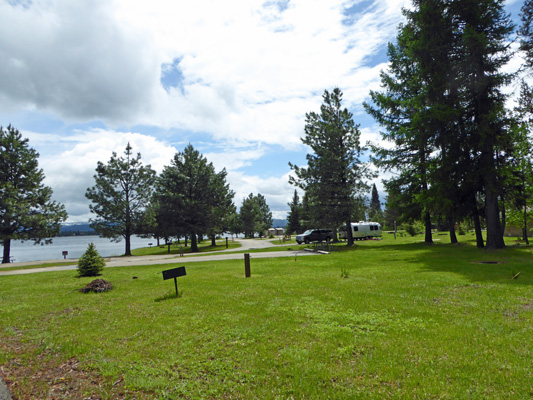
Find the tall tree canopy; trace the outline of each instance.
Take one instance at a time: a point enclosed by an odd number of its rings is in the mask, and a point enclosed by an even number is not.
[[[396,44],[389,46],[390,67],[388,72],[382,74],[382,82],[385,92],[371,92],[373,103],[365,105],[367,109],[385,129],[384,138],[395,143],[394,149],[376,148],[376,157],[381,166],[397,170],[400,174],[395,185],[402,191],[411,190],[407,197],[413,199],[426,223],[426,242],[431,242],[429,212],[436,210],[445,213],[449,222],[452,241],[456,241],[454,227],[456,219],[468,214],[474,217],[479,245],[484,246],[479,225],[477,198],[484,198],[487,224],[487,248],[498,248],[504,246],[499,214],[498,201],[505,185],[506,165],[512,152],[512,142],[507,134],[507,120],[504,107],[505,99],[501,89],[511,78],[501,70],[510,57],[508,36],[513,28],[503,9],[503,1],[494,0],[414,0],[412,9],[404,11],[408,21],[400,27]]]
[[[229,217],[234,213],[233,199],[234,193],[226,182],[226,169],[217,173],[213,165],[203,156],[189,144],[183,151],[177,153],[169,166],[165,167],[158,181],[156,196],[158,202],[165,215],[165,231],[168,236],[179,237],[186,234],[191,240],[191,252],[198,252],[197,238],[199,234],[203,234],[216,232],[221,233],[230,222]]]
[[[132,149],[129,142],[125,150],[125,157],[118,157],[115,151],[107,164],[98,161],[95,176],[95,186],[88,188],[85,195],[92,203],[89,207],[96,217],[90,220],[91,226],[102,236],[116,241],[125,240],[125,256],[131,256],[131,244],[130,239],[132,235],[144,233],[144,214],[150,202],[152,195],[156,172],[148,165],[143,165],[140,152],[133,158]]]
[[[252,238],[257,232],[260,237],[271,227],[273,222],[272,218],[272,214],[264,196],[260,194],[255,195],[251,192],[248,197],[243,200],[241,207],[239,211],[241,229],[242,229],[246,237]]]
[[[348,245],[353,245],[353,239],[351,233],[351,218],[357,195],[363,191],[368,189],[365,180],[371,176],[369,171],[359,158],[363,149],[360,143],[360,132],[347,108],[342,108],[342,91],[336,87],[331,93],[326,90],[323,95],[323,103],[320,108],[320,113],[312,112],[306,114],[305,135],[301,142],[310,147],[313,152],[306,156],[308,165],[304,168],[288,163],[296,175],[290,178],[290,183],[302,188],[308,197],[309,205],[313,219],[325,227],[336,229],[340,224],[345,223],[347,227],[348,237]]]
[[[288,224],[286,228],[286,233],[290,234],[294,233],[298,234],[302,232],[301,229],[300,215],[300,211],[302,206],[300,203],[299,197],[296,189],[295,189],[292,201],[288,204],[289,208],[288,219]]]
[[[51,188],[43,185],[44,173],[38,166],[38,153],[28,146],[28,139],[24,139],[18,130],[10,125],[5,130],[0,126],[0,237],[3,247],[2,263],[10,263],[10,250],[11,240],[33,240],[37,243],[50,242],[52,237],[58,234],[62,223],[67,219],[67,214],[63,205],[51,200],[52,192]]]

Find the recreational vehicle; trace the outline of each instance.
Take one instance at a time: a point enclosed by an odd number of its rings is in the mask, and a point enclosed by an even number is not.
[[[367,222],[361,221],[357,223],[351,223],[352,231],[352,236],[354,240],[358,240],[371,239],[375,237],[381,237],[382,235],[381,225],[376,222]],[[342,226],[339,230],[339,239],[347,239],[346,227]]]

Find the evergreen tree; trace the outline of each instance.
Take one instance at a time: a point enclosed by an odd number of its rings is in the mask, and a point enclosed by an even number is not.
[[[10,254],[11,240],[32,240],[36,243],[50,243],[53,237],[59,233],[61,225],[67,218],[67,214],[63,205],[51,200],[52,194],[51,188],[43,185],[44,173],[38,166],[38,153],[28,146],[28,139],[24,139],[18,130],[10,125],[5,130],[0,126],[0,237],[3,247],[2,263],[10,263]]]
[[[313,219],[322,226],[335,229],[341,224],[346,224],[348,235],[348,246],[353,245],[353,239],[351,233],[351,218],[356,196],[363,191],[368,189],[365,180],[372,175],[359,158],[363,149],[360,143],[360,131],[352,119],[352,115],[346,108],[342,109],[342,91],[336,87],[331,93],[326,90],[323,96],[323,103],[320,108],[320,113],[312,112],[306,114],[305,136],[301,142],[310,147],[313,153],[306,155],[308,165],[304,168],[288,163],[297,177],[290,177],[290,182],[304,190],[308,196],[310,209]]]
[[[118,242],[123,238],[125,242],[125,256],[131,256],[131,236],[143,233],[144,214],[152,196],[155,173],[149,165],[143,166],[139,152],[136,157],[132,157],[132,148],[128,142],[125,151],[125,158],[117,156],[115,151],[107,164],[98,161],[95,176],[95,186],[88,188],[85,195],[93,203],[88,207],[97,217],[90,220],[92,228],[102,236]]]
[[[207,233],[221,233],[226,227],[225,213],[231,214],[233,207],[232,199],[234,195],[226,181],[227,174],[225,169],[217,173],[212,163],[208,163],[207,159],[203,156],[189,144],[183,151],[176,154],[170,165],[166,167],[158,180],[156,198],[163,216],[160,220],[164,224],[163,229],[167,236],[179,237],[185,234],[191,239],[191,252],[198,252],[198,236]]]
[[[239,214],[240,218],[241,227],[246,237],[253,238],[256,232],[257,232],[261,238],[264,232],[272,226],[273,221],[271,212],[265,198],[261,193],[256,196],[255,197],[252,192],[247,198],[243,199]]]
[[[84,254],[79,258],[78,263],[78,276],[83,277],[96,276],[101,275],[105,262],[96,249],[95,245],[91,242],[88,247]]]
[[[379,196],[376,185],[374,183],[372,187],[370,206],[369,207],[369,218],[371,221],[375,221],[380,219],[382,215],[381,205],[380,203]]]
[[[374,105],[367,105],[367,109],[386,129],[385,137],[397,145],[392,149],[377,149],[376,157],[382,166],[400,170],[400,188],[410,179],[416,182],[407,186],[413,190],[410,197],[423,208],[427,243],[431,225],[429,219],[431,209],[438,209],[447,215],[452,242],[456,240],[454,227],[456,219],[467,211],[474,217],[479,246],[483,246],[479,224],[477,200],[479,192],[484,196],[487,222],[487,248],[504,247],[503,234],[499,220],[498,197],[503,194],[507,166],[512,149],[511,136],[506,134],[507,123],[501,87],[509,81],[509,76],[502,72],[502,68],[509,59],[509,43],[506,39],[513,28],[503,11],[502,0],[414,0],[413,9],[405,11],[407,23],[400,27],[397,43],[389,48],[390,72],[381,74],[386,93],[371,92]]]
[[[297,234],[301,233],[300,220],[300,210],[301,206],[297,190],[295,190],[294,195],[292,201],[288,204],[289,208],[288,219],[288,224],[285,231],[289,234],[295,233]]]

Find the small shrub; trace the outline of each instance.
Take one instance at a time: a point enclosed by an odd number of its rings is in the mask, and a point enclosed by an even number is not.
[[[462,225],[464,224],[459,224],[458,229],[458,234],[461,235],[466,235],[466,231],[464,226]]]
[[[86,251],[80,258],[78,262],[78,276],[81,277],[92,276],[96,276],[101,275],[102,270],[105,265],[103,258],[99,254],[95,247],[94,243],[90,243]]]
[[[406,232],[411,236],[416,236],[417,234],[417,230],[415,226],[411,224],[406,224],[404,227]]]

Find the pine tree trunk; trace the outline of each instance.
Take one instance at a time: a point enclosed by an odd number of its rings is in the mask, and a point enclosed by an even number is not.
[[[191,252],[196,253],[194,252],[198,252],[197,237],[195,233],[192,233],[191,236]]]
[[[428,244],[433,244],[432,236],[431,217],[429,211],[426,211],[424,218],[425,226],[425,243]]]
[[[474,223],[476,239],[476,244],[477,248],[484,248],[484,241],[481,228],[480,218],[476,200],[474,195],[473,200],[473,214],[472,216]]]
[[[9,263],[10,261],[10,245],[11,239],[3,239],[2,243],[3,245],[3,255],[2,264]]]
[[[486,207],[487,229],[487,233],[486,248],[491,249],[499,249],[505,247],[500,221],[498,202],[498,197],[492,188],[490,183],[486,187]]]
[[[528,235],[527,224],[527,202],[524,206],[524,221],[523,236],[523,240],[527,243],[525,244],[529,245]]]
[[[455,221],[453,215],[453,213],[449,218],[449,226],[450,238],[450,242],[453,244],[457,244],[458,242],[455,230]]]
[[[352,231],[351,222],[349,219],[346,223],[347,241],[347,246],[352,246],[354,243]]]
[[[125,240],[125,256],[131,256],[131,235],[127,234],[126,233]]]

